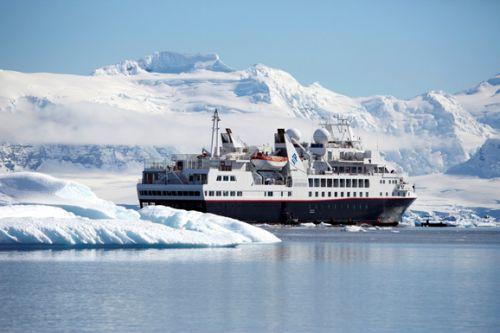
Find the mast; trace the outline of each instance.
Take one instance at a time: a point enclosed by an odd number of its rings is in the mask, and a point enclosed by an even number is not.
[[[218,142],[219,122],[220,120],[217,109],[215,109],[212,119],[213,124],[212,127],[211,148],[211,157],[218,157]],[[214,146],[214,142],[215,140],[215,144]]]

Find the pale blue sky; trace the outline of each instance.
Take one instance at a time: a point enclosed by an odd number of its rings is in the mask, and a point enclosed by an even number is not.
[[[400,97],[410,97],[432,89],[454,92],[467,88],[500,72],[500,1],[311,1],[101,1],[12,1],[0,0],[0,68],[31,72],[50,72],[88,74],[95,68],[127,59],[135,59],[158,50],[185,52],[217,52],[227,65],[242,70],[256,62],[287,70],[305,85],[317,81],[335,91],[352,96],[362,96],[376,94],[390,94]]]

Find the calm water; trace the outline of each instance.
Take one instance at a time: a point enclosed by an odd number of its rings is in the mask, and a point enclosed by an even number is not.
[[[431,230],[372,231],[365,233],[348,233],[330,229],[296,229],[272,229],[284,242],[280,244],[211,249],[125,250],[0,251],[0,327],[2,332],[116,331],[123,332],[165,331],[200,332],[425,332],[430,331],[453,332],[500,332],[500,230]]]

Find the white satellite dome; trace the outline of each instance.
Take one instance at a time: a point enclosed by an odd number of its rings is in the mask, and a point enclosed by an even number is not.
[[[286,130],[286,134],[292,139],[297,140],[295,141],[300,141],[302,136],[300,131],[298,129],[294,128],[291,128]]]
[[[313,137],[315,143],[320,143],[325,144],[329,141],[330,137],[330,133],[325,129],[323,128],[319,128],[321,129],[318,129],[314,132]]]

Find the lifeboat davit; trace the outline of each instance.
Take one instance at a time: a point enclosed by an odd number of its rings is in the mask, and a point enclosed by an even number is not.
[[[270,155],[263,154],[262,152],[256,152],[251,158],[251,163],[255,166],[257,170],[281,170],[286,165],[288,161],[287,157],[278,156]]]

